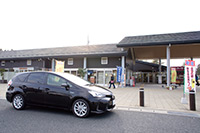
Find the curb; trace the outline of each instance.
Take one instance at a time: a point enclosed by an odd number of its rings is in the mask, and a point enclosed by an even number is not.
[[[163,110],[149,109],[137,108],[123,107],[115,107],[114,110],[118,110],[129,111],[139,112],[154,113],[160,114],[175,115],[180,116],[195,117],[200,118],[200,114],[198,113],[185,112],[177,111],[171,111]]]

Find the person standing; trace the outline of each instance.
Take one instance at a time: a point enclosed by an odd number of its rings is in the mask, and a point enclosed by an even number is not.
[[[115,90],[114,78],[114,75],[112,73],[111,79],[109,83],[109,90],[111,87],[112,84]]]

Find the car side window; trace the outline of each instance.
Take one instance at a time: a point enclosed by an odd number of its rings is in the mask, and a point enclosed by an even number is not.
[[[34,83],[39,84],[37,83],[41,84],[44,84],[45,82],[45,77],[43,73],[31,73],[28,78],[27,81],[27,82],[32,83]]]
[[[67,83],[66,80],[56,75],[50,74],[48,74],[47,80],[47,84],[50,85],[56,86],[60,86],[64,83]]]

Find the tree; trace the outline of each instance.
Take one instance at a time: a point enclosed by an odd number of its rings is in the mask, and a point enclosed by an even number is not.
[[[157,64],[159,64],[159,59],[154,59],[153,58],[152,63]],[[164,64],[164,62],[161,62],[161,64]]]
[[[82,78],[85,76],[86,72],[86,70],[82,68],[79,68],[78,71],[78,73],[81,77]]]
[[[159,64],[159,60],[158,59],[154,59],[152,62],[152,63],[157,64]]]
[[[2,82],[4,82],[4,75],[5,69],[0,69],[0,74],[2,78]]]

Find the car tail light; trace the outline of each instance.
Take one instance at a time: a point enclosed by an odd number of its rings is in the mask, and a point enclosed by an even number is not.
[[[12,81],[11,79],[8,83],[8,87],[10,87],[13,82]]]

